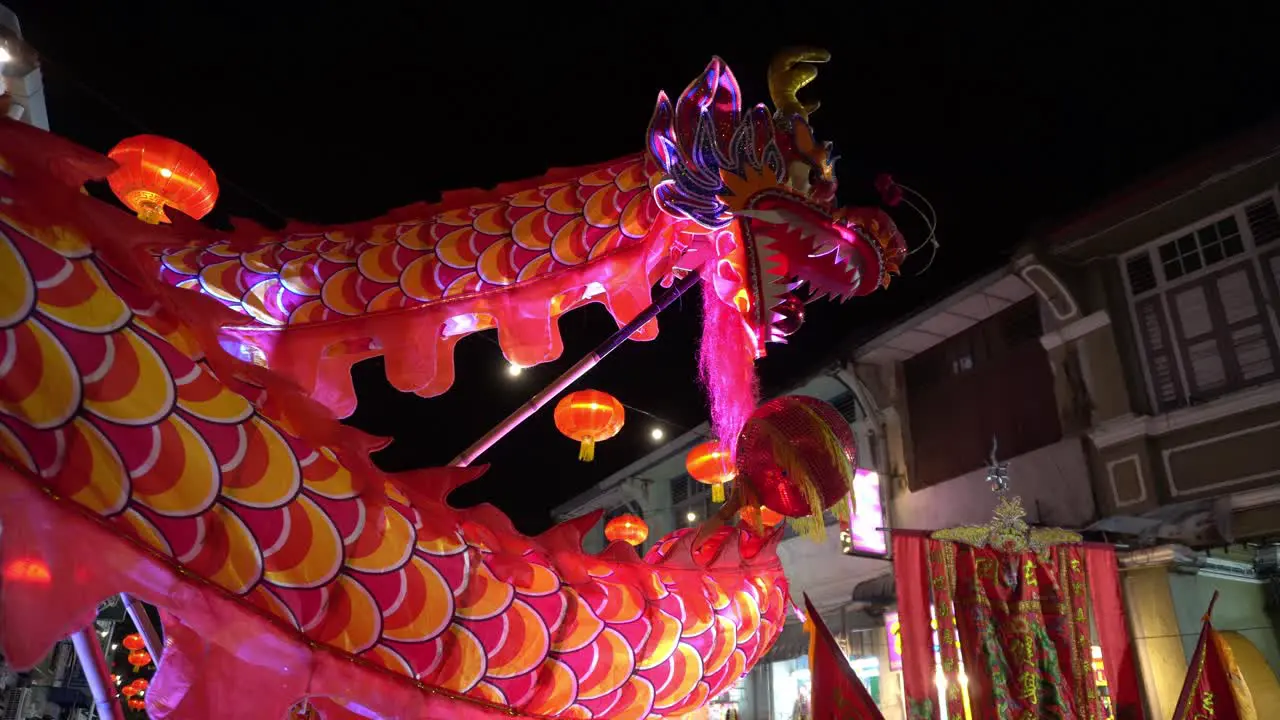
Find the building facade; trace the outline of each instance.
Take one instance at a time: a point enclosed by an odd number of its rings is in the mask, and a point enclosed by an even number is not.
[[[1207,601],[1218,591],[1214,622],[1228,637],[1262,708],[1280,704],[1279,583],[1276,573],[1280,519],[1280,196],[1280,124],[1231,142],[1163,173],[1021,249],[1010,263],[877,337],[856,352],[848,368],[869,395],[870,416],[888,451],[886,483],[892,522],[896,528],[933,529],[985,522],[994,502],[985,480],[992,456],[1008,465],[1013,492],[1022,497],[1031,523],[1083,529],[1095,538],[1120,544],[1126,596],[1148,717],[1168,717],[1174,708]]]
[[[25,122],[45,130],[49,129],[42,74],[35,62],[34,54],[22,41],[22,33],[16,14],[0,4],[0,96],[8,96],[6,111],[8,118]]]

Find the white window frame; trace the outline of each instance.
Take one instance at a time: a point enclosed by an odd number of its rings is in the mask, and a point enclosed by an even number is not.
[[[1280,190],[1274,187],[1267,191],[1248,198],[1216,213],[1204,216],[1195,222],[1168,233],[1116,257],[1126,294],[1127,308],[1135,339],[1139,348],[1138,360],[1145,381],[1148,399],[1155,414],[1163,413],[1148,360],[1148,354],[1137,310],[1138,302],[1154,297],[1159,297],[1169,341],[1177,351],[1172,353],[1181,387],[1181,402],[1184,407],[1190,402],[1192,384],[1184,363],[1182,350],[1174,323],[1176,319],[1169,307],[1168,293],[1184,285],[1194,284],[1209,276],[1230,268],[1247,264],[1252,266],[1255,274],[1253,278],[1258,284],[1261,301],[1274,337],[1280,343],[1280,317],[1276,316],[1280,298],[1272,297],[1272,283],[1268,282],[1268,269],[1263,265],[1260,250],[1255,241],[1244,208],[1269,197],[1280,212]],[[1235,217],[1244,249],[1243,253],[1183,275],[1171,281],[1165,277],[1165,269],[1157,251],[1160,246],[1227,218]],[[1132,259],[1145,254],[1150,260],[1156,280],[1155,288],[1136,294],[1130,282],[1127,263]],[[1241,390],[1233,389],[1224,394],[1230,395]],[[1270,245],[1266,251],[1270,253],[1275,247]],[[1280,356],[1272,359],[1280,364]]]

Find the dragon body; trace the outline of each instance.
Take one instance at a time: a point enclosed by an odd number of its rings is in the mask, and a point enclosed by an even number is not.
[[[434,718],[444,697],[460,716],[667,718],[691,712],[739,680],[770,647],[791,606],[773,535],[734,527],[681,531],[660,541],[645,560],[621,543],[596,556],[582,552],[581,537],[599,516],[570,521],[534,538],[521,535],[495,507],[452,508],[444,498],[480,471],[448,467],[387,476],[367,458],[376,441],[335,422],[355,406],[348,368],[359,359],[383,354],[394,385],[426,396],[444,392],[453,379],[452,345],[468,333],[494,328],[510,362],[529,366],[560,355],[556,317],[588,302],[602,302],[622,325],[648,305],[652,286],[697,270],[738,318],[752,358],[796,327],[789,294],[801,280],[820,293],[851,296],[882,286],[901,254],[901,237],[879,211],[835,211],[829,149],[813,143],[802,113],[776,119],[761,109],[742,111],[732,76],[717,59],[674,105],[660,95],[644,155],[396,211],[374,221],[327,229],[292,227],[274,234],[246,224],[223,236],[189,222],[170,228],[143,224],[78,190],[113,171],[111,161],[54,136],[11,122],[0,127],[0,519],[5,529],[0,549],[0,644],[16,664],[34,664],[53,641],[83,626],[104,593],[130,591],[164,611],[168,649],[148,699],[152,715],[277,717],[302,700],[311,714]],[[253,698],[209,700],[229,658],[242,664]],[[232,621],[263,629],[254,639],[220,629]],[[334,657],[351,662],[344,674],[331,671]]]

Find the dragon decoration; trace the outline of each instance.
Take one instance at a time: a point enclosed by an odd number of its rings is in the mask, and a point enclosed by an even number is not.
[[[775,552],[779,534],[728,525],[681,530],[658,542],[643,560],[623,542],[590,556],[580,542],[599,515],[569,521],[535,537],[524,536],[493,506],[453,509],[444,498],[483,469],[439,468],[388,475],[368,459],[378,441],[336,422],[355,408],[349,367],[379,354],[395,387],[427,396],[445,392],[454,377],[452,346],[468,333],[494,328],[506,358],[525,367],[555,359],[562,349],[555,319],[589,302],[603,303],[621,326],[648,304],[652,287],[699,271],[712,298],[737,317],[749,360],[797,329],[803,310],[796,289],[847,299],[885,286],[907,251],[889,216],[876,209],[836,209],[832,148],[815,140],[797,95],[826,53],[800,50],[772,65],[769,84],[777,109],[743,108],[734,76],[718,58],[673,102],[660,94],[641,155],[400,209],[376,220],[332,228],[292,226],[276,233],[242,221],[225,236],[181,216],[170,226],[145,224],[82,192],[83,183],[110,175],[111,160],[14,121],[0,125],[0,564],[0,642],[11,663],[30,666],[57,640],[87,625],[100,599],[125,591],[158,606],[165,624],[165,656],[146,700],[152,717],[424,717],[653,718],[686,715],[736,682],[769,650],[790,609],[786,578]],[[652,322],[636,338],[656,336]]]

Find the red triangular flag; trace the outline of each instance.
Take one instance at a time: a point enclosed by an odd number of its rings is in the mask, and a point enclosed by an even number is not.
[[[1190,664],[1179,701],[1173,715],[1173,720],[1197,720],[1202,717],[1217,720],[1257,720],[1258,716],[1251,695],[1226,641],[1212,626],[1210,616],[1218,595],[1216,591],[1203,620],[1202,631]]]
[[[883,720],[883,716],[863,684],[854,672],[843,652],[806,595],[804,599],[807,613],[806,628],[810,637],[809,659],[811,680],[811,704],[812,720]]]

